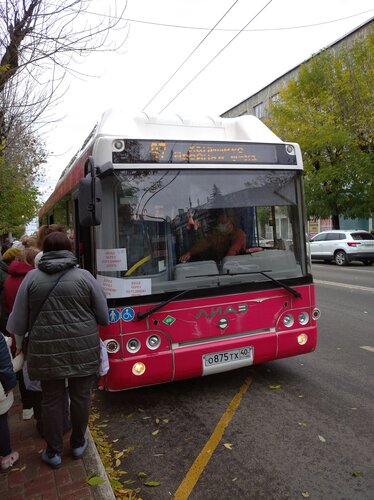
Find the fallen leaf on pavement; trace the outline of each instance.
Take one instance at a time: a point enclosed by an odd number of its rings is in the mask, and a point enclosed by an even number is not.
[[[155,481],[150,481],[143,483],[145,485],[143,486],[154,487],[158,486],[162,483]]]
[[[86,482],[92,486],[102,484],[105,482],[103,478],[94,474],[92,474],[86,478]]]

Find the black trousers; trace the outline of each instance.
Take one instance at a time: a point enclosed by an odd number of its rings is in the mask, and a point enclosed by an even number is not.
[[[47,454],[51,456],[62,453],[63,449],[64,417],[65,409],[65,379],[60,380],[41,380],[42,396],[42,414],[43,434],[47,444]],[[85,438],[85,433],[87,428],[90,408],[93,383],[96,377],[94,374],[89,376],[72,378],[68,378],[68,386],[70,401],[70,412],[71,428],[70,445],[72,449],[83,445]]]
[[[16,375],[18,380],[19,390],[21,397],[22,405],[23,409],[31,409],[33,406],[33,396],[32,391],[29,391],[26,387],[24,381],[23,375],[23,371],[21,370],[16,373]]]

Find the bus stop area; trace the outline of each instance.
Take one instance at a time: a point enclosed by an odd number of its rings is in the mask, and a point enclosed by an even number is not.
[[[71,500],[75,499],[84,500],[116,500],[99,455],[89,430],[87,430],[88,447],[82,459],[74,460],[69,453],[69,433],[64,436],[64,449],[61,468],[53,469],[42,462],[40,456],[45,447],[45,441],[38,435],[34,419],[22,420],[22,407],[18,388],[14,389],[15,401],[8,414],[8,418],[11,434],[12,449],[19,452],[20,459],[8,472],[0,473],[0,498],[8,500]],[[90,486],[86,480],[90,475],[100,476],[104,481],[101,485]]]

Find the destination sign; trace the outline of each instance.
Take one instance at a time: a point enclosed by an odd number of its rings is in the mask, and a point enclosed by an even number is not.
[[[174,164],[245,164],[296,165],[296,155],[287,153],[285,144],[267,144],[231,142],[180,141],[134,140],[125,139],[113,141],[113,150],[112,155],[113,163],[135,164],[139,163]]]

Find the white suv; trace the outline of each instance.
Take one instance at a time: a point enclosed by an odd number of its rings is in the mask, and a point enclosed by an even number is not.
[[[336,265],[343,266],[352,261],[362,261],[365,265],[370,265],[374,263],[374,239],[373,235],[366,231],[362,230],[331,230],[321,232],[313,237],[310,242],[311,259],[316,260],[323,260],[326,262],[335,261]]]

